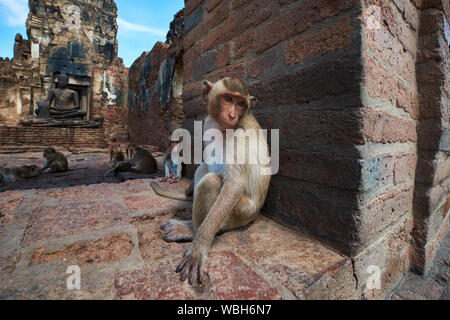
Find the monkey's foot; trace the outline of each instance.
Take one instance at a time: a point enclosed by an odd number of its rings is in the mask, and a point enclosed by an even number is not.
[[[172,219],[161,225],[161,229],[163,229],[165,234],[164,233],[163,239],[167,242],[190,241],[192,241],[195,235],[193,231],[193,225],[191,220],[182,220]]]

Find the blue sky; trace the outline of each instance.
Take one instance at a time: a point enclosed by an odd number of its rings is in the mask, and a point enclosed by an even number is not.
[[[123,58],[126,66],[130,67],[134,60],[140,56],[142,52],[151,50],[157,41],[161,41],[165,42],[168,30],[175,14],[184,7],[184,0],[115,0],[118,7],[118,20],[119,30],[118,34],[119,48],[119,56]],[[0,57],[13,57],[14,38],[17,33],[21,33],[24,38],[27,38],[25,24],[28,12],[28,0],[0,0],[0,27],[2,32],[0,32]]]

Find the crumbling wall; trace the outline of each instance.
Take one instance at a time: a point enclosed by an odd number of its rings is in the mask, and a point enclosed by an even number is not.
[[[128,140],[127,128],[128,80],[128,70],[123,65],[123,61],[117,55],[118,48],[117,35],[117,8],[113,0],[91,1],[59,1],[34,0],[29,2],[30,12],[26,23],[28,40],[23,39],[19,33],[15,40],[12,73],[5,66],[5,71],[0,70],[0,74],[8,74],[7,80],[0,81],[0,125],[14,126],[34,113],[36,102],[46,100],[50,89],[54,87],[57,73],[66,73],[69,77],[69,84],[73,89],[83,93],[81,97],[82,107],[87,113],[85,120],[104,118],[104,136],[107,140],[112,139]]]
[[[183,84],[183,53],[182,49],[183,25],[183,10],[176,14],[167,37],[167,43],[157,42],[151,51],[143,53],[131,66],[129,76],[129,128],[130,138],[133,142],[152,145],[163,149],[167,148],[169,135],[176,129],[181,128],[184,115],[181,96]]]

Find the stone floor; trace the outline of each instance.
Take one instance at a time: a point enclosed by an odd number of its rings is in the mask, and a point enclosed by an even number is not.
[[[355,286],[351,261],[316,242],[291,231],[262,216],[246,228],[221,235],[215,238],[206,266],[207,280],[202,286],[192,286],[181,282],[174,270],[188,243],[167,243],[162,240],[161,224],[172,217],[184,217],[190,214],[191,203],[161,198],[154,194],[148,183],[156,176],[126,174],[125,182],[101,176],[109,169],[106,150],[84,149],[80,150],[63,150],[70,162],[70,171],[56,175],[44,174],[37,178],[18,181],[10,185],[0,185],[0,299],[318,299],[336,299],[351,296]],[[43,164],[41,148],[34,148],[25,153],[19,149],[4,149],[0,151],[0,165]],[[80,267],[81,290],[68,290],[67,283],[74,276],[67,270],[71,265]],[[163,184],[164,188],[181,191],[189,182],[183,181],[176,185]],[[161,164],[162,154],[154,154]]]
[[[430,269],[423,277],[414,273],[407,276],[391,296],[391,300],[450,300],[450,230],[449,230],[437,251],[436,256]]]

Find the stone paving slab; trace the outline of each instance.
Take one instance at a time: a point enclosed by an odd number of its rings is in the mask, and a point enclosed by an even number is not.
[[[10,185],[0,185],[0,299],[319,299],[354,298],[355,284],[350,260],[314,241],[290,230],[261,215],[255,222],[244,228],[217,236],[210,251],[206,267],[206,280],[204,284],[191,286],[181,282],[174,270],[189,243],[167,243],[162,238],[161,224],[174,217],[185,218],[190,215],[191,203],[162,198],[156,195],[148,185],[156,176],[144,176],[127,173],[124,183],[116,178],[102,178],[103,174],[109,169],[107,151],[91,151],[84,153],[78,149],[75,154],[67,150],[71,171],[56,175],[44,174],[35,179],[22,180]],[[0,164],[10,162],[42,165],[39,153],[0,155]],[[68,290],[66,284],[70,274],[66,273],[68,266],[77,265],[81,271],[81,290]],[[190,181],[184,180],[178,184],[161,183],[161,187],[181,193]],[[158,155],[157,160],[161,163],[162,157]]]

